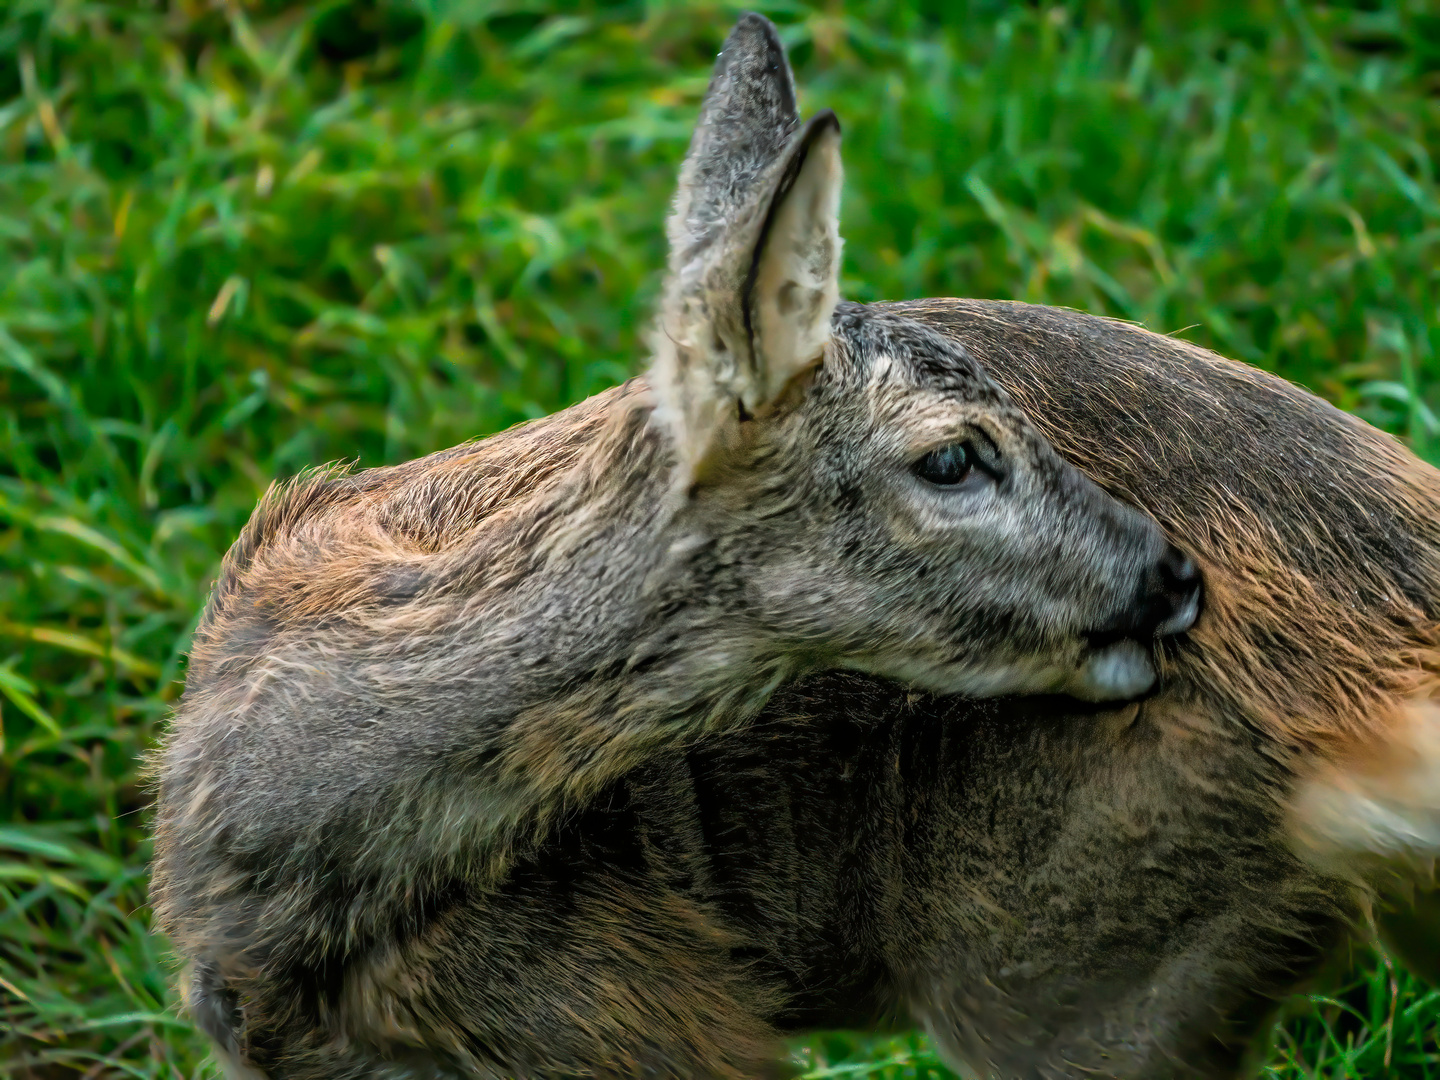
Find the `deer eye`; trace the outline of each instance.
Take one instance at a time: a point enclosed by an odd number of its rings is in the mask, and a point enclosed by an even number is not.
[[[918,477],[936,485],[949,486],[961,483],[970,475],[974,462],[972,452],[965,443],[952,443],[929,452],[915,463],[914,470]]]

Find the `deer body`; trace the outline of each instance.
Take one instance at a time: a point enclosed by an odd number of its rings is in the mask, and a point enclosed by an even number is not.
[[[913,318],[838,303],[839,129],[827,112],[800,126],[785,56],[769,23],[751,16],[738,23],[716,67],[670,223],[672,260],[648,377],[542,425],[392,469],[320,474],[270,492],[228,557],[196,638],[186,695],[154,767],[160,785],[153,890],[160,921],[192,964],[191,1007],[230,1060],[276,1077],[386,1075],[396,1069],[575,1071],[582,1065],[497,1036],[493,1054],[481,1034],[414,1012],[423,993],[405,949],[432,949],[440,915],[468,954],[518,921],[503,900],[519,864],[552,829],[665,748],[749,721],[779,684],[808,672],[851,668],[945,693],[1063,692],[1096,701],[1130,699],[1153,686],[1160,639],[1189,628],[1199,608],[1199,575],[1152,521],[1102,491],[1061,459],[965,351]],[[493,956],[518,984],[522,936]],[[719,1061],[754,1062],[751,1050],[725,1050],[729,1036],[714,1042]],[[595,1002],[619,990],[595,975]],[[473,1007],[488,1013],[502,999],[475,997]],[[648,1069],[679,1059],[663,1046]],[[636,979],[659,965],[634,960]]]
[[[1384,749],[1426,743],[1440,616],[1440,482],[1395,442],[1281,381],[1131,326],[1050,309],[952,300],[864,307],[836,301],[838,137],[832,117],[799,126],[785,60],[769,24],[747,16],[718,61],[672,219],[670,276],[648,377],[503,435],[389,469],[320,474],[270,494],[228,557],[194,647],[186,696],[158,758],[156,914],[190,965],[182,983],[190,1009],[236,1075],[282,1078],[760,1076],[773,1071],[779,1034],[808,1027],[921,1021],[957,1067],[1005,1077],[1223,1075],[1239,1067],[1271,1004],[1317,967],[1396,865],[1424,866],[1440,816],[1425,784],[1435,760]],[[1205,569],[1207,607],[1193,628],[1199,579],[1166,532]]]

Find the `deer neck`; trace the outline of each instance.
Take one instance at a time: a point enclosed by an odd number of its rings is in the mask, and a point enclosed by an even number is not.
[[[606,426],[555,489],[537,495],[486,529],[481,546],[457,559],[457,572],[484,576],[459,592],[470,594],[446,637],[470,643],[462,667],[474,672],[496,726],[494,747],[503,773],[523,780],[531,804],[536,786],[582,796],[631,768],[661,744],[742,720],[758,711],[778,683],[792,673],[784,657],[765,649],[762,636],[742,617],[741,584],[716,551],[717,538],[691,523],[676,481],[674,456],[645,396],[619,401]]]

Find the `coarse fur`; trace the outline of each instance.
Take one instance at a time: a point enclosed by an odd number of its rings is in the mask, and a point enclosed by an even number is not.
[[[733,1030],[628,1031],[625,1003],[665,967],[660,952],[696,915],[666,900],[640,919],[661,927],[630,961],[572,986],[611,1038],[566,1057],[559,1013],[523,1044],[418,1013],[426,979],[396,944],[443,952],[482,936],[512,966],[527,954],[524,918],[455,904],[509,893],[537,845],[657,752],[752,720],[777,686],[807,673],[851,668],[944,693],[1064,692],[1094,701],[1131,699],[1152,687],[1159,651],[1195,620],[1200,577],[1152,520],[1105,493],[1062,459],[962,347],[913,318],[838,304],[839,126],[829,112],[799,124],[786,58],[768,21],[745,17],[719,57],[670,221],[671,257],[649,375],[547,423],[388,470],[321,472],[269,493],[227,558],[193,646],[187,691],[154,767],[159,786],[153,894],[159,921],[191,964],[190,1008],[235,1065],[278,1077],[577,1072],[586,1068],[748,1074],[769,1031],[758,1020]],[[757,1015],[766,999],[721,969],[725,936],[676,979],[675,993],[735,994]]]
[[[968,795],[927,802],[919,817],[939,843],[917,856],[909,894],[927,895],[932,928],[960,921],[943,888],[971,882],[1014,921],[1009,943],[985,959],[980,943],[933,950],[945,972],[930,996],[911,990],[909,1005],[959,1064],[1001,1075],[1062,1075],[1090,1069],[1117,1075],[1221,1075],[1252,1064],[1274,1003],[1295,990],[1371,916],[1392,932],[1433,899],[1434,865],[1440,850],[1440,727],[1430,703],[1440,656],[1440,475],[1391,438],[1284,381],[1137,327],[1056,309],[980,301],[925,301],[895,306],[963,342],[1066,455],[1103,486],[1153,514],[1206,570],[1206,613],[1167,659],[1162,691],[1140,705],[1095,718],[1062,704],[937,705],[948,724],[978,723],[1008,763],[967,773]],[[943,823],[958,818],[957,830],[982,835],[985,855],[961,873]],[[1434,972],[1437,961],[1393,933],[1384,935],[1414,969]],[[955,780],[918,785],[928,801]],[[985,831],[980,807],[1006,825]]]
[[[156,911],[190,964],[184,987],[191,1009],[234,1068],[272,1077],[743,1077],[774,1071],[780,1034],[813,1027],[921,1022],[957,1068],[994,1076],[1223,1076],[1244,1068],[1275,1005],[1342,945],[1374,896],[1396,897],[1432,872],[1440,810],[1431,690],[1440,659],[1440,477],[1389,438],[1285,382],[1144,329],[1066,311],[976,300],[836,307],[820,367],[776,365],[813,348],[813,319],[794,332],[774,330],[787,281],[823,295],[828,281],[782,260],[769,314],[742,296],[764,273],[709,266],[706,251],[753,248],[768,227],[734,208],[760,185],[794,183],[793,90],[772,32],[751,16],[722,53],[672,219],[672,284],[651,376],[547,419],[394,469],[320,473],[270,495],[228,557],[192,656],[188,693],[160,762]],[[855,451],[758,482],[765,467],[875,429],[876,381],[900,380],[890,404],[965,382],[940,408],[997,431],[1005,459],[1058,452],[1113,495],[1143,510],[1204,567],[1206,608],[1192,631],[1160,647],[1161,689],[1140,703],[1087,705],[1068,697],[935,698],[912,684],[950,690],[915,628],[916,555],[874,563],[860,524],[894,520],[880,460]],[[647,529],[679,519],[696,541],[650,574],[663,620],[623,622],[622,647],[585,651]],[[504,597],[548,569],[562,575],[550,647],[503,630]],[[1064,674],[964,690],[1065,689],[1136,615],[1121,605],[1094,617],[1089,655],[1064,646]],[[1013,672],[1018,616],[987,608],[962,629],[999,636],[990,660]],[[1008,586],[1033,599],[1076,575],[1054,547]],[[796,611],[778,585],[738,584],[736,567],[769,567],[824,600]],[[804,646],[769,662],[733,651],[779,625]],[[860,592],[859,636],[846,642],[845,597],[862,571],[897,589]],[[474,694],[519,694],[536,703],[496,721]],[[1148,593],[1167,551],[1148,536],[1141,547]],[[1077,507],[1093,516],[1116,513],[1080,486]],[[357,655],[365,657],[366,710],[354,709]],[[742,543],[724,538],[771,516],[779,523]],[[830,670],[839,666],[907,679],[911,686]],[[604,557],[553,561],[592,544]],[[807,442],[793,428],[829,416]],[[1050,496],[1075,481],[1048,471]]]

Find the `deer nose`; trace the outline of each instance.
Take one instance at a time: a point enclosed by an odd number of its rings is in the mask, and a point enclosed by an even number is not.
[[[1166,549],[1147,575],[1133,631],[1137,637],[1157,637],[1181,633],[1192,627],[1199,613],[1202,588],[1200,571],[1193,559],[1173,545],[1167,545]]]
[[[1101,648],[1123,639],[1142,641],[1186,631],[1194,624],[1200,609],[1202,585],[1200,572],[1194,561],[1172,545],[1168,545],[1158,558],[1142,571],[1131,604],[1107,623],[1088,632],[1087,636],[1094,647]]]

